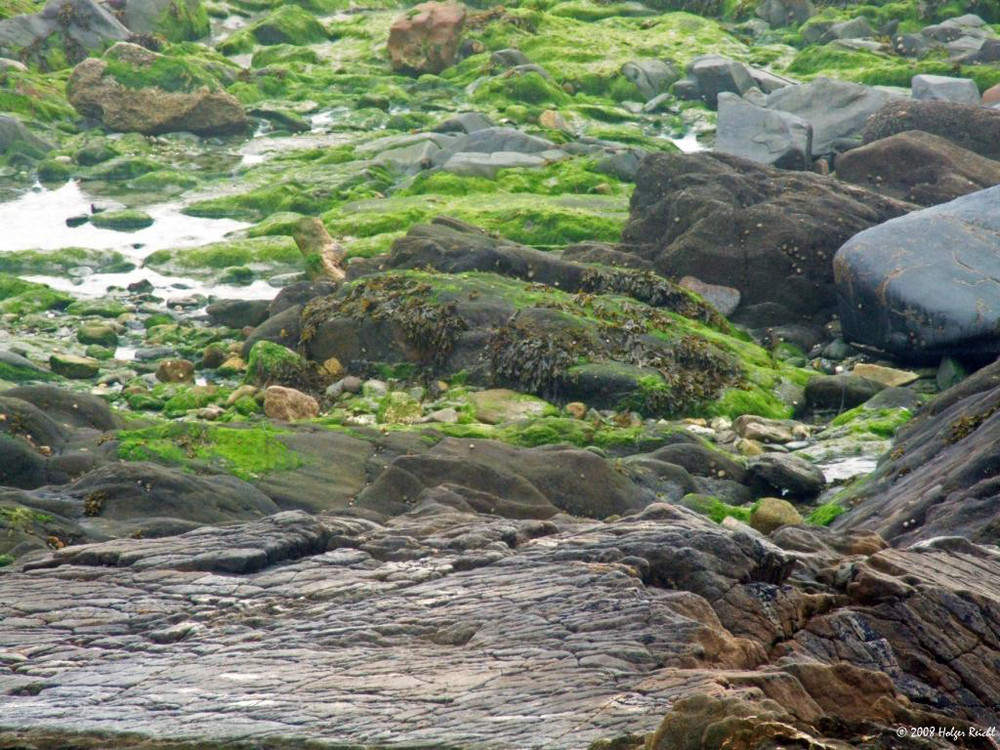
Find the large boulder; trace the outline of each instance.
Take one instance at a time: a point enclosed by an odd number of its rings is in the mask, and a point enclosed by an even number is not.
[[[905,131],[918,130],[942,137],[964,148],[991,159],[1000,159],[1000,110],[962,103],[928,100],[903,100],[889,103],[874,114],[864,126],[864,143],[870,143]]]
[[[44,153],[52,150],[54,146],[35,135],[15,117],[7,115],[0,115],[0,156],[15,148],[25,148],[40,153]]]
[[[732,93],[725,92],[718,95],[718,119],[715,151],[735,155],[768,165],[788,169],[808,169],[811,165],[812,126],[806,121],[789,113],[767,109],[756,105]]]
[[[869,188],[885,195],[927,206],[946,202],[967,194],[1000,184],[1000,163],[963,148],[942,137],[919,131],[907,131],[865,145],[839,155],[835,161],[836,175],[839,179]]]
[[[466,15],[465,7],[458,3],[432,1],[414,6],[394,22],[390,30],[387,49],[394,70],[420,74],[427,73],[438,74],[454,63]]]
[[[996,334],[996,322],[1000,314],[1000,238],[1000,187],[994,187],[893,220],[853,236],[837,253],[833,263],[844,338],[912,360],[933,360],[943,355],[997,356],[1000,352],[1000,339]]]
[[[741,292],[743,306],[776,303],[785,322],[804,319],[834,308],[835,298],[831,260],[837,249],[854,234],[907,212],[911,206],[856,187],[810,173],[782,171],[723,153],[650,155],[642,162],[621,247],[653,261],[661,274],[674,277],[693,276],[705,282],[733,287]]]
[[[718,95],[723,92],[734,93],[741,96],[755,86],[755,82],[746,66],[739,62],[719,55],[705,55],[696,58],[688,65],[687,72],[689,79],[694,82],[697,97],[703,100],[710,108],[715,109],[717,105]]]
[[[811,0],[762,0],[756,9],[755,14],[774,28],[786,26],[803,24],[816,13],[816,9]]]
[[[809,122],[813,128],[812,153],[817,156],[844,150],[848,142],[860,140],[867,119],[895,97],[891,94],[868,86],[820,77],[808,84],[784,87],[768,95],[767,108],[791,113]]]
[[[151,135],[180,131],[187,131],[202,135],[219,135],[243,132],[247,127],[247,119],[242,106],[234,97],[224,91],[216,79],[197,64],[180,57],[160,55],[134,44],[118,42],[100,58],[87,59],[75,68],[67,83],[67,98],[82,115],[101,120],[106,127],[122,132],[136,132]]]
[[[128,38],[129,31],[108,8],[96,0],[50,0],[40,13],[16,16],[0,21],[0,57],[23,58],[46,69],[64,67],[82,60],[89,53],[100,50],[106,44]]]
[[[969,79],[923,74],[913,76],[911,84],[913,98],[917,100],[933,100],[957,102],[978,105],[980,101],[980,93],[975,81]]]
[[[124,7],[120,12],[124,24],[131,32],[139,34],[161,34],[169,40],[176,42],[203,37],[209,33],[210,27],[208,16],[201,0],[124,0]]]

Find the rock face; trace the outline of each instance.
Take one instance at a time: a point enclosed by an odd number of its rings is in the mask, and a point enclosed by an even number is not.
[[[833,153],[844,149],[840,147],[842,141],[860,140],[867,118],[894,99],[893,95],[872,87],[820,77],[808,84],[784,87],[768,95],[767,108],[787,112],[805,120],[811,124],[813,129],[812,150],[814,156]]]
[[[4,154],[15,144],[19,143],[32,149],[43,153],[53,150],[52,145],[35,135],[14,116],[2,115],[0,119],[0,155]]]
[[[918,101],[893,101],[876,112],[865,125],[863,136],[866,144],[906,131],[917,130],[933,134],[946,139],[959,146],[991,159],[1000,159],[1000,111],[970,104],[930,100]]]
[[[465,20],[466,13],[463,4],[431,1],[417,5],[395,21],[391,27],[387,48],[394,70],[416,73],[439,73],[451,65],[454,61]]]
[[[706,282],[734,287],[742,294],[742,306],[775,303],[783,308],[782,317],[786,322],[808,318],[835,305],[831,260],[838,247],[853,234],[907,212],[909,205],[813,174],[785,172],[736,157],[714,154],[653,154],[642,161],[621,248],[653,261],[660,274],[677,277],[692,275]]]
[[[794,115],[757,106],[732,93],[719,93],[718,98],[718,120],[715,151],[735,155],[768,165],[788,169],[808,169],[812,163],[812,126],[804,120]]]
[[[976,83],[970,79],[922,74],[913,77],[911,85],[913,98],[917,100],[933,100],[957,102],[978,105],[980,101],[980,94]]]
[[[0,21],[0,57],[16,58],[25,51],[30,60],[44,66],[47,53],[52,52],[56,47],[61,48],[69,62],[74,63],[86,57],[87,53],[98,50],[105,45],[128,37],[129,31],[108,8],[95,0],[49,0],[42,11],[36,14],[16,16]]]
[[[933,359],[945,354],[996,356],[1000,351],[995,322],[1000,312],[1000,293],[994,281],[1000,274],[1000,187],[995,187],[902,217],[854,236],[838,251],[834,261],[839,307],[845,339],[868,345],[912,360]]]
[[[152,135],[186,130],[201,135],[218,135],[242,132],[247,128],[247,119],[242,106],[235,98],[224,92],[210,75],[177,58],[169,59],[133,44],[119,43],[107,51],[102,59],[87,59],[75,68],[67,84],[67,95],[70,102],[82,115],[100,120],[109,128],[123,132],[136,132]],[[182,73],[173,66],[184,66],[189,68]],[[170,60],[160,65],[156,62]]]
[[[941,394],[922,409],[898,434],[889,458],[880,465],[871,482],[851,499],[852,509],[834,523],[839,528],[862,528],[877,531],[898,547],[943,537],[941,548],[950,539],[955,545],[968,544],[958,536],[978,543],[995,544],[1000,530],[1000,497],[993,469],[996,442],[1000,437],[1000,364],[994,363]]]
[[[887,137],[838,155],[835,164],[837,178],[866,187],[888,196],[927,206],[943,203],[973,192],[1000,184],[1000,163],[963,148],[942,137],[916,130]]]
[[[189,39],[196,39],[207,34],[210,29],[207,15],[200,0],[124,0],[123,22],[131,32],[142,34],[162,34],[171,41],[183,41]]]
[[[488,519],[428,501],[391,526],[288,512],[237,526],[205,528],[167,539],[121,540],[42,554],[0,578],[0,598],[7,602],[0,640],[32,645],[30,659],[13,655],[0,676],[2,724],[21,732],[135,732],[160,738],[211,737],[220,741],[267,733],[269,742],[318,740],[363,746],[528,747],[575,750],[600,740],[653,733],[651,748],[696,747],[708,724],[723,747],[751,730],[754,737],[815,737],[814,747],[859,747],[882,735],[891,748],[896,724],[960,727],[997,724],[996,679],[1000,561],[982,548],[889,551],[874,537],[785,526],[770,542],[747,528],[729,529],[672,506],[653,505],[643,515],[613,523]],[[99,689],[104,710],[95,712],[91,699]],[[164,712],[165,700],[186,708]]]

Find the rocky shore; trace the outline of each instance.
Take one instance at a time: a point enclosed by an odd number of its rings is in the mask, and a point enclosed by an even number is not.
[[[256,0],[11,0],[0,7],[0,749],[403,748],[602,750],[997,748],[1000,710],[1000,489],[995,446],[1000,428],[1000,223],[1000,4],[751,2],[525,0],[508,5]]]

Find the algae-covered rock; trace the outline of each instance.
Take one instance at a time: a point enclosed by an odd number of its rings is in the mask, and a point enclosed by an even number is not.
[[[243,108],[235,98],[221,90],[219,82],[199,64],[181,56],[161,55],[134,44],[119,43],[107,51],[103,57],[88,59],[75,68],[67,84],[67,98],[80,114],[100,120],[109,128],[124,132],[137,132],[149,135],[187,130],[204,136],[243,132],[248,123]]]
[[[0,20],[0,57],[22,58],[47,70],[61,69],[77,63],[89,53],[100,50],[105,45],[128,37],[129,31],[104,4],[94,0],[49,0],[40,12]]]
[[[476,419],[487,424],[500,424],[544,415],[555,410],[553,406],[544,400],[528,395],[505,389],[490,389],[469,394],[468,399],[475,412]]]
[[[107,211],[94,214],[90,220],[93,225],[101,228],[119,231],[137,231],[152,226],[154,222],[153,218],[144,211],[132,209],[128,210]]]
[[[749,524],[755,529],[766,535],[784,525],[795,525],[804,523],[803,517],[793,505],[785,500],[773,497],[765,497],[758,502],[750,513]]]
[[[196,39],[206,36],[210,30],[208,15],[201,0],[126,0],[124,4],[123,22],[130,31],[137,34],[160,34],[168,40],[174,42]]]
[[[64,377],[72,379],[87,379],[95,377],[100,369],[99,361],[91,358],[68,354],[54,354],[50,356],[49,363],[53,372]]]
[[[420,73],[439,73],[453,63],[457,50],[466,15],[464,6],[454,2],[432,2],[416,5],[395,21],[391,27],[387,47],[392,65],[395,70]]]

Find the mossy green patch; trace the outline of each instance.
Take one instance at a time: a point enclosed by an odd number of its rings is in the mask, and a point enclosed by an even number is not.
[[[302,460],[279,440],[284,431],[265,425],[245,428],[215,426],[196,423],[172,423],[145,429],[120,431],[117,436],[119,458],[128,461],[152,461],[196,467],[200,465],[226,471],[244,480],[251,481],[267,474],[292,470],[302,465]]]
[[[290,270],[302,267],[301,255],[292,237],[275,236],[218,242],[198,247],[167,249],[154,252],[145,261],[146,266],[162,272],[179,271],[194,273],[210,274],[230,267],[241,266],[258,269],[284,267]]]
[[[95,227],[119,231],[137,231],[152,226],[154,222],[153,218],[145,211],[133,209],[118,210],[102,212],[92,215],[91,222]]]
[[[861,434],[867,433],[882,438],[892,438],[900,428],[912,418],[912,412],[904,408],[869,409],[862,405],[838,415],[831,423],[831,427],[840,427],[847,426],[852,433]]]
[[[156,87],[168,92],[190,92],[206,88],[213,92],[221,87],[218,80],[204,68],[200,62],[178,52],[173,53],[169,51],[155,56],[146,64],[136,64],[109,51],[104,58],[107,65],[104,72],[104,77],[110,77],[126,88],[136,89]]]
[[[806,518],[806,522],[813,525],[822,526],[827,526],[836,518],[840,515],[846,512],[846,508],[842,506],[839,502],[832,501],[816,507]]]
[[[716,523],[721,523],[727,518],[731,517],[744,523],[748,523],[754,506],[735,506],[728,504],[716,497],[692,493],[684,496],[681,501],[683,505],[708,517]]]
[[[154,30],[172,42],[198,39],[208,35],[210,31],[210,24],[207,12],[200,0],[172,0],[156,21]]]
[[[313,15],[304,9],[294,5],[284,5],[249,27],[237,32],[217,46],[221,53],[228,55],[250,52],[256,44],[266,45],[290,45],[301,46],[323,41],[328,37],[326,31]]]
[[[0,313],[10,313],[21,316],[32,313],[65,308],[72,302],[72,297],[64,293],[56,291],[45,285],[23,280],[7,274],[0,274]]]

